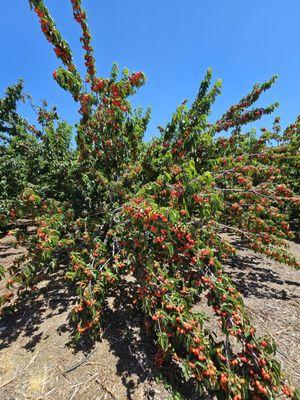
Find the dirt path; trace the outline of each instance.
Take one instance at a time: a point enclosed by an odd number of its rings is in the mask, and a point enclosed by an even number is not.
[[[286,374],[294,385],[300,386],[300,272],[286,265],[272,261],[245,248],[238,244],[239,250],[237,261],[226,266],[226,270],[230,275],[238,288],[243,295],[244,301],[254,324],[257,328],[259,335],[264,335],[273,337],[278,345],[277,352],[277,358],[281,363]],[[290,251],[300,262],[300,245],[295,243],[290,243]]]
[[[42,399],[63,400],[118,400],[167,399],[169,395],[162,385],[154,382],[154,370],[151,362],[153,350],[144,332],[142,321],[136,311],[129,306],[130,282],[116,298],[110,297],[104,316],[106,329],[103,333],[102,340],[93,347],[74,350],[70,346],[70,333],[68,325],[68,316],[73,298],[66,288],[61,277],[57,276],[49,282],[43,282],[38,291],[27,299],[17,313],[0,323],[0,400]],[[225,267],[244,296],[245,302],[259,333],[273,336],[278,343],[278,358],[294,384],[300,383],[300,272],[283,265],[272,262],[242,247],[235,263]],[[25,252],[22,248],[13,249],[11,236],[0,239],[0,265],[9,266],[17,256]],[[300,245],[293,245],[293,251],[300,259]],[[117,298],[123,299],[118,303]]]

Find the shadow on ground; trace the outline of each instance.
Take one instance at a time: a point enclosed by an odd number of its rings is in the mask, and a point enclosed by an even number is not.
[[[292,267],[277,263],[268,259],[261,255],[256,254],[247,248],[246,244],[242,241],[233,241],[231,242],[239,251],[238,255],[229,260],[225,267],[227,273],[229,274],[237,288],[242,294],[245,297],[253,296],[259,299],[273,299],[286,300],[299,299],[300,295],[295,293],[295,289],[300,288],[297,271],[293,271]]]
[[[30,351],[34,351],[34,349],[41,339],[43,332],[39,332],[40,325],[47,319],[50,319],[54,316],[64,313],[73,301],[73,296],[65,285],[62,275],[57,274],[53,274],[47,281],[43,281],[43,286],[34,291],[25,295],[20,301],[16,310],[12,312],[8,312],[2,317],[0,325],[0,349],[8,347],[17,340],[20,335],[28,338],[24,348]]]

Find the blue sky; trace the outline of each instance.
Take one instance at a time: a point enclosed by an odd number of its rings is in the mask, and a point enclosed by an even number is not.
[[[270,92],[264,95],[260,105],[280,101],[280,109],[276,114],[281,115],[283,124],[291,123],[300,112],[300,27],[299,23],[300,7],[299,0],[162,0],[82,0],[89,16],[89,24],[93,34],[99,75],[107,75],[114,60],[121,68],[126,67],[135,71],[143,70],[148,78],[147,83],[134,99],[134,104],[152,108],[152,120],[147,133],[147,139],[157,134],[156,126],[165,124],[177,106],[186,98],[192,101],[207,67],[212,67],[215,77],[223,80],[223,93],[216,102],[212,118],[216,118],[250,89],[255,82],[266,80],[275,73],[279,75],[279,80]],[[60,89],[52,78],[52,72],[59,64],[50,46],[41,33],[37,18],[30,9],[27,0],[0,1],[1,73],[0,90],[2,95],[5,88],[20,77],[24,77],[26,91],[31,93],[36,103],[45,97],[51,105],[57,104],[60,115],[71,123],[78,122],[77,105],[68,94]],[[81,50],[78,38],[80,34],[78,25],[71,19],[70,0],[45,0],[61,31],[73,49],[76,64],[82,66]],[[22,110],[29,119],[33,117],[31,109]]]

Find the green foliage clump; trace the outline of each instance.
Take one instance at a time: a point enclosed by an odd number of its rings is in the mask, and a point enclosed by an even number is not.
[[[300,267],[286,249],[286,239],[293,237],[288,221],[299,205],[299,175],[296,168],[299,161],[299,119],[281,134],[277,119],[272,130],[263,129],[259,136],[253,131],[242,133],[243,126],[275,111],[277,104],[258,108],[253,105],[275,81],[275,77],[262,84],[256,84],[250,92],[215,122],[210,122],[210,110],[221,88],[220,80],[211,85],[212,73],[208,70],[193,105],[181,104],[166,127],[160,129],[160,136],[147,143],[142,140],[150,117],[150,110],[133,109],[129,99],[146,81],[143,72],[124,71],[121,76],[115,64],[109,77],[97,77],[90,32],[80,0],[71,0],[74,18],[82,28],[81,40],[87,72],[86,88],[72,59],[71,50],[60,34],[42,0],[29,0],[40,20],[43,32],[63,64],[53,75],[61,87],[69,92],[80,107],[80,121],[76,128],[76,150],[70,147],[71,131],[66,123],[59,120],[55,109],[47,111],[45,105],[39,109],[40,130],[30,127],[16,112],[16,103],[24,98],[21,83],[10,89],[0,105],[3,134],[2,138],[1,181],[4,189],[2,202],[9,202],[9,220],[30,216],[37,229],[34,234],[16,230],[17,240],[28,248],[28,252],[9,269],[10,276],[6,281],[7,292],[1,298],[3,309],[16,307],[21,298],[46,276],[60,269],[77,292],[77,302],[71,314],[71,321],[77,341],[83,336],[98,338],[103,308],[109,292],[118,288],[129,275],[133,275],[134,303],[144,317],[147,330],[154,335],[157,347],[155,361],[158,366],[176,364],[182,372],[183,379],[195,386],[199,392],[211,391],[220,399],[271,399],[279,395],[296,399],[300,392],[287,384],[279,364],[274,357],[276,346],[271,340],[257,336],[240,294],[223,268],[223,262],[237,250],[220,235],[224,229],[231,229],[256,251],[296,267]],[[218,320],[223,335],[215,338],[204,322],[209,318],[205,313],[193,313],[193,307],[198,301],[206,302]],[[16,168],[6,172],[8,162],[15,162]],[[223,131],[230,131],[225,138],[219,135]]]

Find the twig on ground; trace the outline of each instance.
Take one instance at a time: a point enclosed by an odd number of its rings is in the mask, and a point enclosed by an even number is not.
[[[106,393],[107,393],[115,400],[119,400],[105,385],[100,382],[98,378],[97,377],[96,381]]]
[[[66,374],[74,370],[83,364],[88,360],[90,359],[93,354],[94,353],[92,353],[88,355],[82,360],[65,371],[64,371],[61,373]]]

